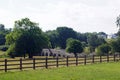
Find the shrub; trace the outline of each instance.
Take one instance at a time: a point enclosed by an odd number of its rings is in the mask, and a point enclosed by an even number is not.
[[[92,51],[90,51],[90,47],[85,47],[84,49],[84,53],[88,54]]]
[[[103,44],[97,47],[99,48],[96,48],[96,53],[99,55],[105,55],[109,54],[110,50],[111,52],[111,47],[107,44]]]

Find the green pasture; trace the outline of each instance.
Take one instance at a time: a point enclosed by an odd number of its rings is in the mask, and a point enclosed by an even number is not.
[[[17,71],[9,72],[5,73],[5,72],[0,73],[0,80],[120,80],[120,63],[118,62],[112,62],[114,63],[110,62],[112,63],[105,63],[93,64],[84,66],[84,65],[79,66],[63,67],[58,68],[46,69],[28,70],[26,71]]]

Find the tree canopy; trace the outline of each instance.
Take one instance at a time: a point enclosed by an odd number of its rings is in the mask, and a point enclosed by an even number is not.
[[[95,51],[95,48],[104,43],[106,43],[105,39],[101,37],[97,37],[99,36],[95,33],[94,34],[90,34],[88,37],[88,44],[92,49],[91,53],[92,52]]]
[[[0,24],[0,45],[5,45],[6,40],[5,37],[7,34],[11,32],[11,30],[9,29],[5,29],[5,26],[2,24]]]
[[[117,28],[118,26],[120,31],[120,15],[119,15],[116,20],[116,21]]]
[[[110,50],[111,52],[111,47],[107,44],[103,44],[99,46],[98,46],[97,50],[97,54],[100,55],[105,55],[109,54]]]
[[[80,41],[75,39],[69,38],[67,41],[67,45],[66,50],[67,52],[74,53],[75,57],[77,57],[77,53],[79,53],[83,52],[83,50],[82,45]]]
[[[76,36],[77,36],[75,31],[71,28],[65,27],[58,27],[57,30],[59,41],[59,46],[63,49],[67,48],[66,47],[66,40],[69,38],[76,38]]]
[[[119,52],[120,54],[120,37],[116,39],[111,42],[112,50],[114,52]]]
[[[59,39],[58,34],[56,30],[52,30],[54,31],[47,31],[46,34],[49,38],[50,39],[51,47],[51,48],[55,48],[59,46]]]
[[[14,28],[12,32],[6,36],[6,44],[9,44],[10,46],[8,50],[8,53],[13,56],[13,55],[16,56],[22,56],[26,54],[30,55],[29,56],[29,58],[33,58],[31,57],[37,53],[41,53],[42,49],[42,48],[47,47],[48,47],[49,42],[47,37],[46,36],[39,27],[37,23],[30,21],[30,19],[26,18],[23,19],[15,21],[15,23]]]

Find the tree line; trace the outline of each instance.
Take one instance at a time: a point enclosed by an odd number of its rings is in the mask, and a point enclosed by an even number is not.
[[[5,52],[7,49],[7,53],[10,57],[21,56],[29,56],[29,58],[31,58],[35,55],[41,52],[43,48],[62,49],[66,49],[67,52],[72,53],[77,57],[77,53],[81,53],[83,52],[87,54],[94,52],[99,55],[104,55],[111,54],[116,52],[120,52],[120,45],[119,30],[118,33],[115,35],[118,35],[118,38],[112,39],[107,39],[107,34],[104,32],[98,32],[100,33],[95,32],[91,33],[89,32],[83,33],[77,32],[71,28],[65,26],[57,27],[57,29],[55,30],[49,30],[45,32],[43,32],[40,28],[38,23],[34,22],[33,22],[28,18],[23,18],[23,19],[15,21],[13,29],[6,29],[4,25],[2,24],[0,24],[0,49],[3,50],[5,49]],[[8,46],[3,46],[6,45]],[[119,21],[118,19],[117,21]],[[118,23],[117,24],[118,26]]]

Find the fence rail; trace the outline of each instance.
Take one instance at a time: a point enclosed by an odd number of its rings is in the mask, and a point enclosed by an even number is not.
[[[57,67],[65,66],[69,67],[68,66],[74,65],[78,66],[79,65],[83,65],[97,63],[108,62],[112,62],[119,61],[120,59],[120,55],[115,55],[99,56],[94,56],[96,55],[90,56],[86,56],[86,55],[83,57],[75,57],[77,58],[73,57],[69,57],[63,58],[59,57],[53,58],[55,57],[44,57],[29,59],[21,59],[23,58],[17,59],[8,59],[0,60],[0,71],[4,71],[7,72],[9,70],[22,70],[20,71],[24,70],[29,69],[46,68]]]

